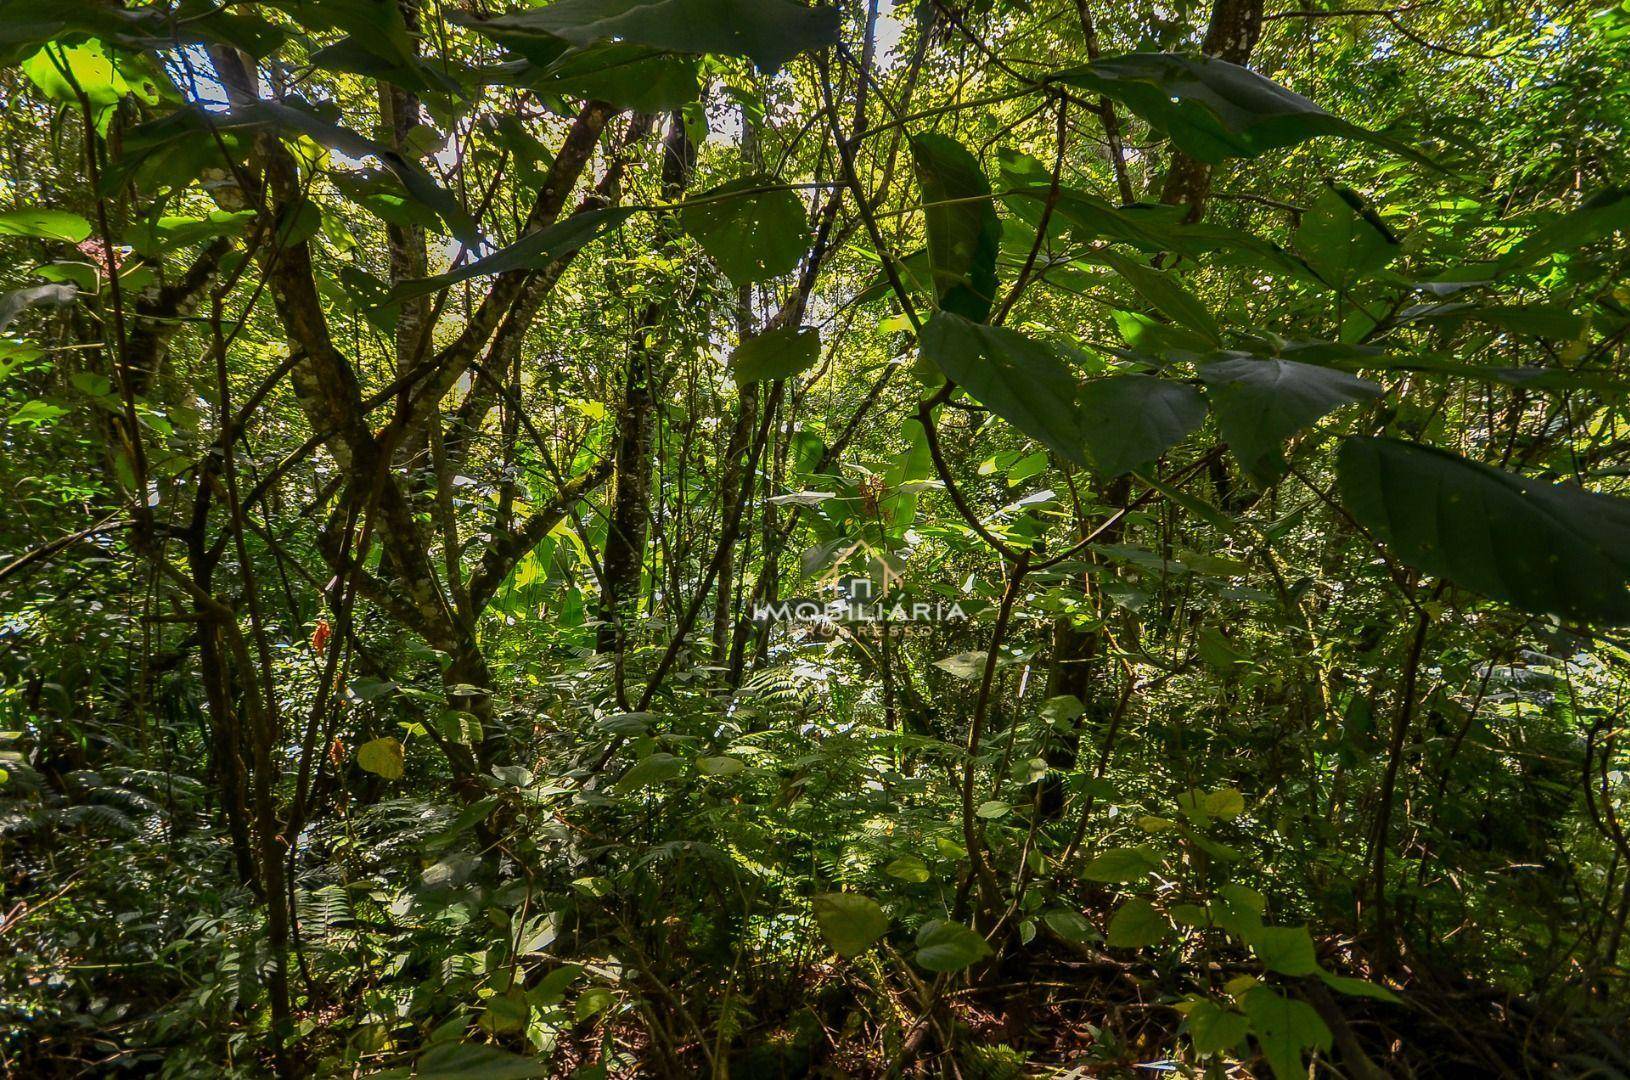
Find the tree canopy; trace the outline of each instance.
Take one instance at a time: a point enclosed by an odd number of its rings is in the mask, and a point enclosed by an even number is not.
[[[1590,1076],[1630,1075],[1630,750],[1623,745],[1630,639],[1630,2],[919,0],[0,0],[0,990],[0,1069],[19,1076],[675,1077]]]

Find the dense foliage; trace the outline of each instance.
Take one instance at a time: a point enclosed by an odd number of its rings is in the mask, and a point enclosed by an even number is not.
[[[1145,0],[549,0],[0,0],[0,1042],[8,1076],[541,1076],[1622,1076],[1630,1074],[1630,805],[1623,707],[1630,684],[1630,285],[1630,3]]]

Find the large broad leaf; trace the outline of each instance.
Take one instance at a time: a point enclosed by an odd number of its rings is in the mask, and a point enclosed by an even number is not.
[[[60,0],[4,0],[0,5],[0,64],[10,66],[48,43],[60,48],[81,44],[91,38],[132,50],[140,48],[147,37],[162,34],[167,18],[156,8],[127,12],[111,4],[85,3],[65,3]]]
[[[1111,947],[1126,948],[1141,948],[1159,944],[1169,936],[1172,928],[1169,920],[1147,900],[1140,898],[1133,898],[1126,901],[1112,917],[1107,928],[1106,941]]]
[[[409,55],[412,63],[405,63],[370,47],[371,38],[352,36],[313,52],[308,59],[312,65],[329,70],[361,75],[371,79],[386,81],[414,93],[466,96],[463,88],[458,81],[440,70]]]
[[[768,280],[794,269],[808,246],[809,226],[804,205],[794,192],[769,177],[744,177],[698,196],[679,207],[679,222],[684,231],[696,239],[737,286]]]
[[[1161,857],[1152,847],[1139,845],[1109,849],[1095,856],[1082,870],[1083,879],[1112,883],[1125,883],[1140,880],[1161,866]]]
[[[924,326],[920,340],[921,354],[936,364],[945,375],[1021,431],[1043,443],[1068,461],[1087,466],[1076,399],[1076,378],[1055,351],[1047,345],[1010,330],[982,325],[947,311],[939,311]]]
[[[378,775],[387,780],[400,780],[404,774],[404,752],[402,744],[393,737],[382,737],[364,743],[356,749],[357,764],[366,771]]]
[[[991,954],[991,948],[983,936],[963,924],[946,920],[934,919],[922,925],[916,939],[917,949],[915,956],[916,963],[927,970],[940,973],[959,971]]]
[[[831,947],[843,957],[853,957],[865,951],[887,931],[890,921],[878,903],[867,897],[850,893],[832,893],[815,896],[812,901],[814,914],[823,936]]]
[[[522,1080],[549,1075],[550,1069],[547,1060],[524,1057],[495,1046],[472,1043],[442,1043],[429,1048],[417,1061],[414,1075],[420,1080]]]
[[[527,87],[541,94],[604,100],[621,109],[652,113],[668,111],[699,99],[698,60],[638,45],[616,42],[592,45],[581,49],[570,49],[542,64],[529,59],[509,62],[483,73],[483,81]]]
[[[939,308],[978,322],[986,321],[994,304],[997,285],[995,270],[1002,232],[987,179],[974,156],[954,140],[934,133],[912,137],[910,144],[921,191],[927,231],[929,259]]]
[[[1339,292],[1347,292],[1356,281],[1383,268],[1401,251],[1400,241],[1390,228],[1349,189],[1332,186],[1326,188],[1309,212],[1304,215],[1294,238],[1296,249],[1322,281]]]
[[[452,194],[438,185],[424,169],[395,151],[304,109],[280,102],[260,101],[236,106],[224,113],[204,115],[192,110],[192,123],[181,125],[170,137],[212,139],[211,128],[217,131],[252,131],[270,128],[281,132],[304,135],[353,159],[375,158],[401,183],[411,197],[433,210],[445,224],[451,234],[463,242],[473,244],[480,238],[477,227]]]
[[[1200,301],[1169,272],[1164,272],[1113,251],[1103,251],[1091,256],[1090,260],[1108,266],[1138,293],[1147,302],[1176,323],[1202,336],[1213,345],[1221,344],[1221,334],[1216,322]]]
[[[412,34],[408,27],[401,6],[384,0],[267,0],[268,5],[286,12],[304,29],[340,31],[350,36],[357,45],[374,53],[385,63],[398,68],[408,68],[419,64]]]
[[[1211,1000],[1201,1000],[1187,1014],[1188,1029],[1196,1052],[1202,1056],[1233,1050],[1245,1038],[1249,1028],[1249,1019],[1242,1014],[1222,1008]]]
[[[797,375],[814,365],[820,355],[820,340],[818,331],[811,327],[784,326],[775,328],[741,342],[731,355],[729,364],[737,385],[790,378]]]
[[[0,214],[0,235],[23,236],[57,240],[76,244],[88,238],[91,232],[91,225],[85,218],[68,212],[48,209],[21,209]]]
[[[528,234],[519,241],[484,258],[438,276],[402,281],[391,292],[388,303],[393,304],[428,294],[470,278],[521,269],[539,269],[574,252],[606,231],[621,224],[634,211],[625,207],[611,207],[571,214],[564,220]]]
[[[1281,446],[1287,438],[1341,405],[1380,396],[1381,388],[1370,381],[1333,369],[1278,359],[1237,358],[1207,363],[1200,368],[1200,378],[1206,383],[1222,435],[1245,470],[1258,484],[1272,483],[1284,470]]]
[[[1124,375],[1091,380],[1080,393],[1080,428],[1095,467],[1106,476],[1120,475],[1154,460],[1202,424],[1207,409],[1199,391],[1189,385],[1144,375]]]
[[[833,7],[812,8],[790,0],[557,0],[547,6],[486,21],[480,25],[503,31],[551,35],[581,45],[612,39],[677,52],[748,56],[762,71],[775,72],[796,54],[837,43],[840,13]]]
[[[1242,262],[1281,276],[1307,276],[1305,265],[1278,246],[1239,228],[1185,221],[1182,207],[1143,203],[1117,206],[1093,195],[1063,187],[1055,196],[1051,191],[1050,178],[1043,180],[1029,174],[1004,171],[1003,200],[1022,220],[1036,221],[1050,197],[1054,203],[1053,222],[1067,222],[1075,240],[1084,243],[1098,239],[1122,241],[1149,252],[1168,251],[1191,257],[1222,251],[1230,261]]]
[[[1251,1033],[1260,1045],[1276,1080],[1302,1080],[1308,1075],[1303,1060],[1303,1050],[1329,1050],[1332,1043],[1331,1032],[1312,1006],[1304,1002],[1288,998],[1265,986],[1258,986],[1244,993],[1241,1003],[1244,1012],[1250,1020]]]
[[[682,770],[682,763],[673,755],[662,751],[645,756],[628,769],[613,786],[612,790],[618,794],[626,794],[675,779]]]
[[[1264,926],[1253,930],[1246,939],[1259,961],[1270,970],[1287,976],[1302,976],[1312,974],[1319,968],[1311,935],[1305,926],[1291,927],[1270,927]]]
[[[1544,222],[1499,260],[1494,270],[1495,276],[1502,276],[1528,266],[1553,253],[1573,250],[1622,230],[1630,230],[1630,188],[1612,188],[1598,194],[1569,214]]]
[[[1307,99],[1243,67],[1212,57],[1166,53],[1134,53],[1100,60],[1053,76],[1054,80],[1103,94],[1124,104],[1151,125],[1169,135],[1180,148],[1199,161],[1215,164],[1232,157],[1250,158],[1318,136],[1338,136],[1372,142],[1421,161],[1427,160],[1397,141],[1337,118]]]
[[[232,45],[259,59],[273,51],[287,37],[284,31],[255,16],[224,11],[207,0],[185,0],[177,6],[153,5],[126,11],[113,4],[51,0],[0,0],[0,66],[10,66],[48,42],[60,46],[79,44],[91,38],[134,52],[181,43],[213,42]]]
[[[1384,438],[1345,439],[1338,456],[1340,494],[1344,505],[1361,524],[1375,532],[1405,564],[1525,610],[1607,625],[1630,624],[1630,501],[1551,484],[1485,466],[1435,448]]]

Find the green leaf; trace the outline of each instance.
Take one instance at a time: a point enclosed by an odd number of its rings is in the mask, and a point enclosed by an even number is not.
[[[922,355],[936,364],[945,375],[987,406],[990,410],[1071,462],[1086,465],[1075,376],[1050,346],[1004,328],[985,326],[948,311],[939,311],[925,325],[919,342]]]
[[[1246,802],[1242,793],[1235,788],[1220,788],[1204,795],[1201,805],[1207,815],[1212,818],[1229,821],[1238,817],[1246,809]]]
[[[1107,929],[1107,942],[1111,947],[1128,948],[1139,948],[1153,946],[1167,939],[1171,931],[1170,922],[1149,901],[1141,898],[1133,898],[1126,901],[1112,916]]]
[[[70,410],[36,399],[25,402],[13,409],[7,418],[7,426],[39,428],[66,414]]]
[[[401,56],[373,47],[378,39],[373,35],[354,35],[310,53],[309,63],[327,70],[357,74],[373,80],[385,81],[415,93],[465,96],[463,88],[457,80],[413,56],[411,51]]]
[[[1194,295],[1179,282],[1175,274],[1169,271],[1161,271],[1115,252],[1105,250],[1090,256],[1090,260],[1108,266],[1134,289],[1145,301],[1178,324],[1199,334],[1214,345],[1221,344],[1221,332],[1212,316]]]
[[[543,977],[527,994],[534,1003],[543,1006],[555,1004],[562,1000],[569,985],[583,974],[583,970],[580,965],[568,963],[556,968]]]
[[[1531,479],[1473,462],[1436,448],[1385,438],[1352,437],[1344,441],[1337,458],[1341,501],[1355,519],[1375,533],[1405,564],[1526,611],[1606,625],[1630,624],[1630,501]]]
[[[1174,141],[1184,151],[1201,162],[1217,164],[1231,157],[1250,158],[1318,136],[1336,136],[1370,142],[1429,165],[1430,161],[1403,144],[1333,116],[1313,102],[1241,66],[1207,56],[1143,52],[1103,58],[1085,66],[1056,74],[1051,79],[1103,94],[1123,104]]]
[[[149,257],[154,257],[217,237],[241,235],[256,216],[254,211],[246,210],[234,212],[215,211],[202,218],[185,216],[162,216],[154,220],[146,219],[130,223],[124,238],[139,253]]]
[[[1139,846],[1109,849],[1091,859],[1081,873],[1085,879],[1109,883],[1125,883],[1139,880],[1160,866],[1161,862],[1159,854],[1151,847]]]
[[[414,1074],[417,1080],[525,1080],[548,1075],[550,1069],[547,1060],[526,1058],[495,1046],[471,1043],[442,1043],[433,1046],[419,1057]]]
[[[913,136],[910,143],[921,193],[927,232],[929,261],[939,308],[979,323],[987,319],[994,304],[997,285],[995,269],[1002,231],[987,179],[974,156],[954,140],[939,134]]]
[[[742,341],[730,356],[729,365],[738,385],[791,378],[814,366],[820,355],[820,340],[818,331],[811,327],[781,326]]]
[[[883,868],[883,873],[899,880],[916,884],[926,883],[930,878],[930,872],[925,861],[918,856],[908,854],[897,857]]]
[[[626,207],[611,207],[575,213],[565,219],[528,234],[515,243],[488,256],[449,272],[433,277],[401,281],[389,294],[388,305],[430,294],[470,278],[522,269],[539,269],[570,255],[608,230],[619,225],[634,212]]]
[[[1331,1033],[1315,1010],[1305,1002],[1289,999],[1264,986],[1257,986],[1244,994],[1241,1004],[1251,1023],[1251,1031],[1260,1045],[1276,1078],[1280,1080],[1305,1080],[1306,1074],[1302,1056],[1304,1050],[1328,1050],[1331,1045]]]
[[[1089,381],[1080,392],[1080,429],[1094,466],[1105,476],[1119,476],[1153,461],[1200,426],[1204,420],[1207,406],[1198,390],[1186,384],[1145,375],[1119,375]]]
[[[699,773],[706,776],[725,777],[737,775],[745,770],[746,766],[740,759],[728,756],[699,757],[696,762]]]
[[[774,72],[797,54],[837,43],[840,13],[833,7],[812,8],[789,0],[557,0],[544,7],[481,22],[466,19],[464,24],[517,33],[550,35],[581,45],[612,39],[674,52],[748,56],[764,72]]]
[[[288,13],[302,28],[343,32],[393,66],[408,67],[417,61],[412,37],[400,6],[377,0],[268,0],[269,5]]]
[[[1249,1028],[1249,1020],[1244,1014],[1222,1008],[1213,1001],[1205,1000],[1196,1003],[1187,1015],[1188,1029],[1196,1054],[1204,1056],[1226,1052],[1235,1049],[1245,1038]]]
[[[825,940],[841,957],[850,958],[862,953],[886,933],[889,925],[889,918],[875,901],[867,897],[850,893],[828,893],[813,897],[812,906],[817,923]]]
[[[74,244],[82,242],[90,236],[92,227],[86,219],[78,215],[63,211],[44,209],[21,209],[0,214],[0,235],[8,235],[43,238]]]
[[[1322,969],[1316,972],[1317,977],[1328,986],[1340,993],[1352,996],[1364,997],[1391,1003],[1401,1003],[1399,996],[1388,988],[1380,984],[1364,979],[1336,975]]]
[[[283,103],[264,100],[235,106],[225,114],[211,114],[207,125],[219,129],[257,129],[268,128],[305,135],[320,144],[338,150],[350,158],[374,158],[397,178],[411,197],[435,211],[452,235],[468,245],[479,241],[479,230],[451,193],[440,187],[424,169],[395,151],[302,108]]]
[[[1266,897],[1258,891],[1247,886],[1235,883],[1222,885],[1218,890],[1218,895],[1239,909],[1252,912],[1260,916],[1266,909],[1267,904]]]
[[[1543,223],[1500,259],[1493,270],[1494,276],[1501,277],[1525,268],[1554,253],[1575,250],[1622,230],[1630,230],[1630,188],[1610,188],[1597,194],[1576,210]]]
[[[639,760],[624,773],[613,786],[613,790],[620,794],[631,792],[673,779],[681,773],[681,762],[673,754],[657,752]]]
[[[529,59],[510,62],[483,73],[483,82],[526,87],[542,95],[604,100],[621,110],[656,113],[674,110],[699,99],[698,62],[693,58],[675,55],[644,46],[611,41],[578,49],[568,49],[540,64]],[[473,28],[485,32],[488,24],[474,23]],[[501,42],[509,35],[493,34]]]
[[[5,0],[0,6],[0,63],[11,66],[49,42],[62,46],[78,45],[91,37],[129,47],[138,47],[142,38],[158,33],[166,22],[165,13],[157,10],[125,11],[112,6],[88,3],[64,3],[59,0]]]
[[[917,951],[914,958],[917,964],[927,970],[941,973],[959,971],[991,954],[990,946],[980,934],[960,923],[936,918],[925,923],[918,932],[916,939]]]
[[[524,766],[516,765],[498,765],[491,768],[492,775],[502,783],[513,787],[524,788],[528,787],[534,782],[534,774]]]
[[[487,1006],[479,1021],[480,1026],[485,1030],[495,1033],[514,1032],[524,1030],[531,1016],[531,1004],[524,990],[516,985],[504,993],[495,995],[487,1000]]]
[[[1076,911],[1064,908],[1052,908],[1044,912],[1042,918],[1046,925],[1064,941],[1077,944],[1099,939],[1101,935],[1083,915]]]
[[[148,105],[155,105],[162,99],[161,85],[143,57],[129,52],[108,49],[96,38],[76,45],[51,44],[25,62],[21,69],[45,96],[77,106],[81,92],[97,112],[96,127],[104,135],[111,108],[127,96],[135,96]]]
[[[1199,375],[1207,386],[1222,435],[1248,475],[1259,484],[1268,485],[1283,472],[1285,465],[1280,448],[1286,439],[1339,406],[1380,396],[1381,388],[1370,381],[1336,370],[1287,360],[1240,357],[1201,365]]]
[[[395,737],[383,737],[366,742],[357,748],[356,755],[358,765],[364,770],[390,780],[400,780],[404,774],[404,750],[402,745]]]
[[[770,177],[746,177],[715,188],[679,206],[678,220],[684,231],[698,241],[735,285],[740,286],[771,279],[796,268],[808,244],[809,226],[804,204],[795,193]]]
[[[1402,244],[1392,231],[1351,189],[1329,185],[1303,218],[1294,238],[1296,249],[1323,282],[1339,292],[1347,293],[1356,281],[1383,268],[1399,253]]]
[[[588,987],[578,996],[574,1009],[574,1019],[580,1023],[589,1018],[605,1012],[615,1004],[615,996],[612,990],[606,987]]]
[[[1251,931],[1246,940],[1259,960],[1269,969],[1283,975],[1296,976],[1313,974],[1318,968],[1313,942],[1307,927],[1265,927]]]

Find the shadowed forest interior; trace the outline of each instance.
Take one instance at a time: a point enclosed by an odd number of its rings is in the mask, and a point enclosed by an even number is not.
[[[1630,633],[1630,0],[0,0],[0,1074],[17,1077],[790,1078],[1630,1077]]]

